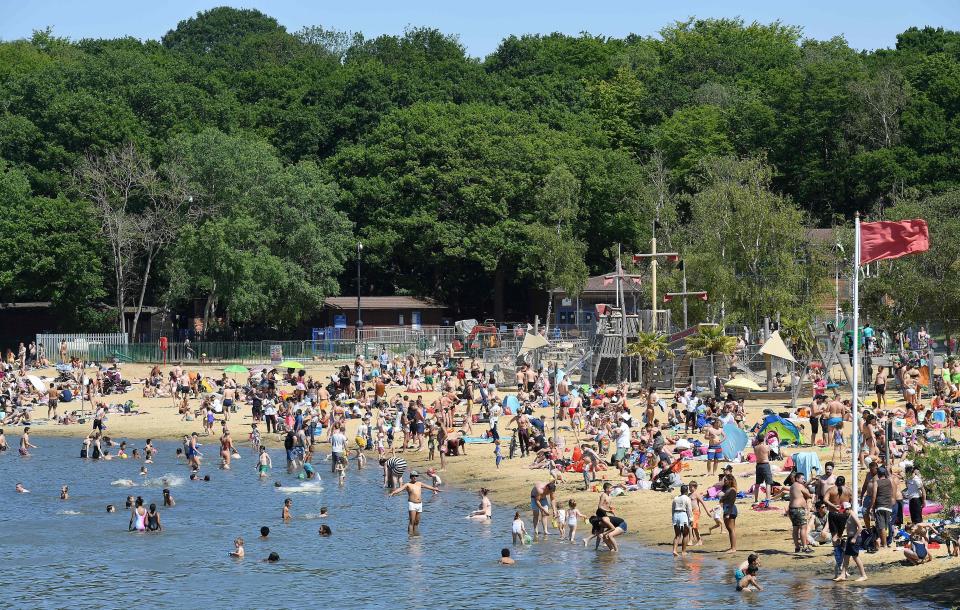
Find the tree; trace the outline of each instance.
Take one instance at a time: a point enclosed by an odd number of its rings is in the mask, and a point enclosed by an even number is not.
[[[725,335],[723,328],[717,325],[706,325],[698,327],[697,332],[687,337],[685,342],[687,353],[691,358],[699,358],[707,356],[718,355],[730,356],[734,353],[737,343],[735,338]]]
[[[179,137],[171,146],[170,156],[190,169],[189,190],[203,203],[204,217],[197,223],[184,226],[171,254],[168,271],[171,281],[168,298],[177,303],[198,297],[204,298],[204,333],[218,326],[231,327],[236,323],[255,323],[290,328],[319,311],[325,297],[337,293],[336,277],[341,271],[352,244],[351,225],[345,215],[335,209],[340,194],[334,182],[314,163],[306,161],[284,166],[273,146],[249,134],[225,134],[216,130],[205,130],[198,134]]]
[[[644,370],[644,385],[649,386],[653,377],[653,364],[663,358],[674,358],[674,353],[669,349],[666,334],[647,332],[640,331],[637,335],[636,341],[629,343],[625,352],[627,356],[637,356],[646,363]]]
[[[709,287],[712,303],[719,303],[719,311],[714,310],[714,320],[736,320],[756,326],[765,315],[796,315],[813,309],[823,288],[826,276],[824,261],[816,246],[807,240],[804,217],[789,199],[771,190],[772,171],[762,158],[738,159],[731,157],[710,158],[701,163],[695,182],[696,192],[686,200],[691,214],[687,232],[689,271],[697,285]]]
[[[124,312],[127,302],[127,293],[131,285],[132,264],[136,257],[139,238],[138,223],[132,211],[145,185],[152,182],[154,174],[148,160],[139,153],[131,142],[119,149],[114,149],[102,155],[88,154],[83,160],[76,171],[74,179],[76,188],[81,197],[91,202],[100,223],[104,238],[110,249],[113,274],[116,312],[119,332],[127,332]]]
[[[61,197],[54,199],[33,196],[24,173],[0,158],[0,201],[4,202],[5,212],[0,218],[0,299],[6,302],[27,302],[48,301],[64,328],[102,328],[102,321],[97,309],[98,300],[104,295],[101,259],[99,255],[102,245],[99,236],[99,228],[88,207]]]

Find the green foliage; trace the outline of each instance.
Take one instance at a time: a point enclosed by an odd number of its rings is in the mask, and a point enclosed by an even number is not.
[[[892,220],[922,218],[928,221],[931,249],[927,252],[877,263],[877,272],[861,283],[861,306],[874,325],[893,331],[900,331],[913,324],[923,324],[928,320],[942,321],[948,333],[960,330],[960,240],[956,239],[960,226],[957,210],[960,205],[960,189],[920,200],[902,200],[885,210],[884,218]]]
[[[705,325],[698,328],[697,332],[687,337],[685,343],[688,355],[695,358],[713,355],[733,355],[737,345],[736,338],[725,335],[722,326]]]
[[[931,444],[924,448],[923,453],[916,454],[913,458],[914,465],[929,491],[929,498],[949,507],[960,505],[960,453],[955,448],[937,446]]]
[[[754,324],[766,314],[806,320],[824,287],[826,255],[805,238],[808,226],[838,224],[860,212],[931,214],[931,231],[949,241],[956,232],[937,197],[955,197],[960,182],[960,34],[940,28],[910,28],[898,36],[896,48],[859,53],[841,39],[803,40],[799,26],[697,18],[665,26],[658,38],[560,34],[508,36],[488,58],[471,58],[457,37],[428,27],[369,38],[314,26],[291,34],[277,20],[256,10],[217,7],[186,19],[156,42],[132,39],[69,41],[45,29],[28,39],[0,43],[0,160],[29,188],[6,192],[8,215],[43,235],[34,219],[45,218],[49,227],[72,226],[71,241],[18,258],[8,253],[0,287],[10,299],[27,298],[34,285],[81,320],[116,287],[101,279],[111,256],[88,227],[90,209],[70,188],[72,175],[84,158],[132,144],[156,168],[183,162],[202,214],[157,256],[158,277],[145,288],[146,304],[206,302],[210,321],[291,326],[313,314],[322,296],[354,288],[351,274],[340,271],[356,237],[364,240],[372,292],[434,295],[464,315],[531,315],[534,291],[561,286],[574,294],[587,276],[611,271],[610,248],[620,242],[627,252],[645,250],[656,217],[660,243],[684,254],[690,286],[710,290],[710,302],[690,302],[692,321],[729,319]],[[931,310],[960,319],[926,284],[928,277],[952,287],[949,244],[935,263],[896,262],[887,275],[923,288],[918,297],[882,275],[866,284],[877,316],[902,325]],[[57,275],[67,251],[75,254],[77,279]],[[678,289],[679,273],[664,264],[660,281]],[[144,256],[133,256],[131,282],[139,285]],[[146,203],[134,201],[134,217]]]

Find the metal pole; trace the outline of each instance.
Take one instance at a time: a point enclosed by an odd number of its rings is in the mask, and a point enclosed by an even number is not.
[[[688,307],[687,298],[686,293],[683,297],[683,328],[686,329],[688,328]],[[687,293],[687,281],[685,269],[685,260],[682,264],[682,288],[683,292]]]
[[[859,314],[859,289],[860,243],[860,218],[858,212],[855,219],[855,247],[853,271],[853,354],[854,364],[852,368],[852,436],[851,446],[852,450],[852,464],[853,514],[857,514],[859,507],[858,493],[859,487],[859,470],[858,465],[859,459],[859,414],[858,410],[859,390],[859,343],[858,336]]]
[[[652,305],[651,310],[651,332],[656,332],[658,325],[656,314],[657,314],[657,260],[656,256],[657,252],[657,241],[656,240],[655,233],[651,240],[651,301]]]
[[[361,255],[363,246],[361,242],[357,242],[357,255],[356,259],[357,271],[357,317],[355,326],[356,330],[356,338],[357,352],[359,355],[359,347],[361,340],[361,330],[363,325],[361,315]]]
[[[623,300],[621,294],[623,274],[623,270],[620,266],[621,245],[617,243],[617,263],[616,267],[617,277],[617,303],[620,307],[620,339],[622,342],[618,351],[617,349],[617,384],[623,380],[623,354],[627,348],[627,305]]]

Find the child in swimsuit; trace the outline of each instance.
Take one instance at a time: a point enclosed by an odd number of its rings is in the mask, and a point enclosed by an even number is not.
[[[524,538],[527,534],[524,523],[518,510],[515,514],[512,524],[512,539],[514,544],[518,543],[523,544]]]

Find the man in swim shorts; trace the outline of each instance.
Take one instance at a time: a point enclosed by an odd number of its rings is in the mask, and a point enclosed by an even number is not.
[[[408,495],[408,535],[416,534],[420,521],[420,516],[423,510],[422,497],[422,489],[428,489],[435,493],[440,493],[440,489],[426,484],[419,481],[419,474],[417,470],[412,470],[409,475],[410,481],[397,489],[390,493],[391,497],[400,493],[406,491]]]
[[[770,452],[770,448],[762,432],[755,438],[753,447],[756,459],[755,474],[754,497],[754,504],[759,501],[760,485],[764,486],[766,498],[766,503],[769,507],[771,496],[771,489],[774,482],[771,466],[769,462]]]
[[[548,535],[546,517],[551,514],[556,486],[556,482],[552,481],[548,483],[536,483],[531,490],[531,499],[530,504],[533,516],[533,523],[534,535],[536,535],[538,525],[542,524],[542,531],[544,535]]]
[[[705,440],[708,446],[707,453],[707,474],[719,473],[719,461],[722,456],[722,449],[721,444],[725,437],[719,418],[714,418],[711,423],[704,431]]]
[[[788,513],[793,529],[793,537],[796,553],[802,552],[809,553],[813,552],[807,543],[806,536],[806,526],[808,522],[808,510],[813,497],[807,487],[804,474],[798,471],[794,476],[793,482],[790,488]]]

